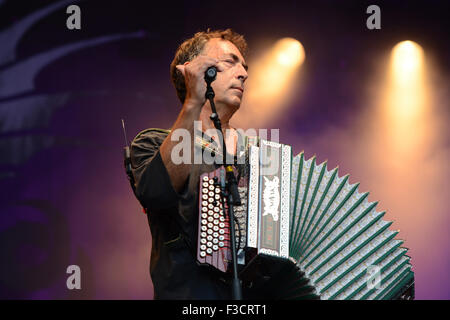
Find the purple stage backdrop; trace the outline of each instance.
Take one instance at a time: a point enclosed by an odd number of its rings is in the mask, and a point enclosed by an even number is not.
[[[254,58],[280,38],[291,37],[300,41],[305,49],[305,60],[292,84],[291,99],[276,117],[264,118],[264,110],[260,110],[261,128],[280,128],[280,142],[293,146],[294,154],[304,150],[308,158],[315,154],[319,162],[327,160],[330,169],[338,165],[341,174],[349,173],[351,183],[361,182],[360,191],[370,191],[370,201],[376,201],[405,241],[415,271],[417,299],[450,299],[449,154],[450,48],[445,1],[381,1],[381,30],[369,30],[366,25],[368,1],[291,1],[261,1],[232,3],[193,0],[185,2],[165,1],[153,6],[147,1],[34,1],[0,0],[0,243],[1,249],[0,298],[8,299],[153,299],[153,289],[149,271],[151,237],[146,217],[133,195],[124,171],[122,152],[124,144],[121,119],[125,120],[129,141],[142,129],[153,127],[170,128],[181,107],[170,81],[169,66],[178,44],[199,30],[231,28],[245,36],[250,46],[248,61],[250,80]],[[423,118],[409,125],[400,145],[413,143],[407,153],[399,153],[394,141],[392,128],[381,115],[385,67],[392,48],[402,40],[411,40],[423,47],[427,64],[427,99]],[[81,10],[81,30],[69,30],[66,25],[68,5],[77,4]],[[81,268],[81,290],[68,290],[66,270],[72,264]]]

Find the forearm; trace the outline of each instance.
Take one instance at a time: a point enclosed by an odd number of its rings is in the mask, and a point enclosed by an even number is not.
[[[161,157],[168,173],[173,187],[178,193],[182,188],[189,174],[191,166],[193,162],[194,140],[194,121],[198,120],[201,109],[198,105],[186,103],[180,113],[172,128],[171,132],[164,141],[160,148]],[[174,164],[172,157],[172,149],[181,142],[177,141],[172,141],[172,134],[178,129],[185,129],[189,134],[190,143],[189,145],[191,157],[189,163]]]

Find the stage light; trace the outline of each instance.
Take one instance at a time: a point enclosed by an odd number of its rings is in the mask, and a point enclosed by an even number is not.
[[[303,47],[300,42],[294,39],[290,38],[285,38],[278,41],[275,47],[276,54],[277,58],[277,62],[282,66],[289,67],[295,67],[303,63],[305,56]]]
[[[244,101],[240,110],[232,120],[232,125],[243,128],[254,127],[263,127],[283,114],[280,112],[286,107],[292,92],[291,87],[299,81],[293,81],[296,73],[305,60],[305,52],[303,46],[298,40],[291,38],[284,38],[277,41],[272,48],[267,51],[260,54],[259,57],[249,62],[250,68],[249,77],[245,85],[245,90]]]
[[[424,70],[424,56],[423,49],[417,43],[410,41],[404,41],[397,44],[393,49],[391,54],[390,77],[390,99],[389,103],[391,110],[392,116],[397,118],[396,121],[405,121],[419,115],[423,111],[422,109],[425,105]]]
[[[423,61],[423,51],[421,47],[416,43],[411,41],[403,41],[396,45],[393,49],[392,56],[393,62],[393,66],[395,70],[396,76],[401,80],[405,82],[410,80],[410,75],[414,77],[416,73],[420,71]]]
[[[432,105],[426,78],[426,68],[424,51],[420,45],[412,41],[402,41],[393,47],[390,56],[388,72],[388,77],[385,82],[384,97],[380,111],[382,111],[382,117],[379,128],[384,127],[383,147],[394,159],[396,171],[400,172],[400,167],[406,163],[419,156],[431,134],[433,122],[430,109]]]

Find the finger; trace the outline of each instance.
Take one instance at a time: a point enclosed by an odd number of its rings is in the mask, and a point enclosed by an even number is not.
[[[218,71],[222,71],[224,70],[222,66],[220,64],[218,59],[209,59],[205,61],[204,62],[201,66],[200,69],[202,72],[206,72],[207,69],[211,67],[215,67]]]

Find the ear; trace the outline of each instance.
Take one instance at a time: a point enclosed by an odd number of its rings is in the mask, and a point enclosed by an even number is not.
[[[176,65],[176,69],[182,73],[183,77],[185,76],[185,65]]]

